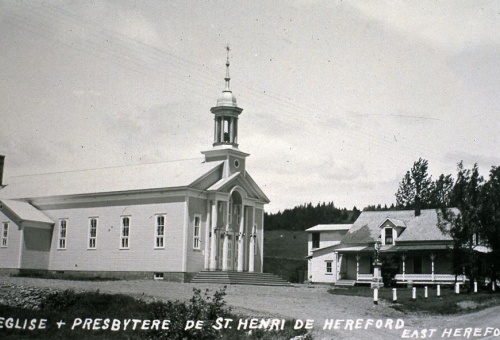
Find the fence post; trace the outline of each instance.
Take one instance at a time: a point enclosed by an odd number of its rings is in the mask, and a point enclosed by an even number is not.
[[[424,288],[424,297],[427,298],[428,298],[428,288],[426,285]]]
[[[412,290],[412,299],[415,300],[416,300],[416,287],[413,287]]]
[[[393,302],[396,302],[397,300],[397,288],[393,288]]]
[[[437,297],[439,298],[441,294],[440,287],[439,283],[437,286]]]
[[[474,281],[474,293],[477,293],[477,281]]]
[[[378,288],[374,288],[373,293],[373,300],[375,305],[378,305]]]
[[[459,294],[460,292],[460,284],[457,282],[455,285],[455,294]]]

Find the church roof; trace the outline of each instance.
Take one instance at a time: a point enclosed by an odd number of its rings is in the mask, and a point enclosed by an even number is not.
[[[29,198],[59,196],[117,192],[171,188],[187,187],[203,176],[219,167],[223,161],[204,162],[204,156],[200,158],[145,164],[63,172],[11,177],[4,188],[0,190],[0,198]]]
[[[355,222],[352,227],[342,240],[342,244],[353,244],[372,243],[378,240],[380,236],[380,226],[386,219],[397,220],[396,225],[403,223],[406,227],[396,239],[396,244],[400,242],[437,241],[451,241],[451,237],[442,233],[437,226],[438,219],[437,210],[433,209],[426,209],[421,211],[421,215],[415,216],[414,210],[388,211],[363,211]],[[458,209],[453,209],[454,213],[458,213]]]

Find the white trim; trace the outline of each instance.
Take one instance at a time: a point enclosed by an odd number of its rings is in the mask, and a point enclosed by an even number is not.
[[[186,197],[184,205],[184,224],[183,239],[183,243],[182,264],[182,271],[186,273],[187,263],[187,259],[188,239],[189,221],[190,223],[189,216],[189,197]]]
[[[161,214],[155,214],[154,233],[154,249],[164,249],[165,247],[165,243],[166,223],[166,216],[168,216],[164,213],[159,213]],[[158,227],[161,225],[157,222],[159,217],[163,217],[163,223],[162,233],[161,236],[158,232]],[[161,240],[161,245],[157,246],[158,242],[157,242],[160,238]]]
[[[333,275],[334,271],[333,273],[333,260],[324,260],[326,266],[325,267],[325,275]],[[330,271],[327,270],[330,269]],[[331,266],[328,266],[329,265]]]
[[[97,241],[97,235],[99,223],[98,222],[99,218],[97,217],[89,217],[88,220],[88,231],[87,246],[87,250],[92,250],[96,249]],[[95,221],[95,236],[93,237],[91,236],[92,222],[94,219]],[[93,246],[91,246],[91,240],[93,240]]]
[[[194,214],[193,225],[193,243],[192,245],[194,250],[201,250],[201,221],[202,215],[200,214]],[[196,229],[198,229],[198,234],[196,237]],[[196,225],[196,221],[198,218],[198,226]]]
[[[57,249],[60,250],[66,250],[67,248],[67,243],[68,223],[68,218],[60,218],[59,221],[58,237],[57,244]],[[61,236],[62,228],[62,222],[65,222],[64,229],[64,237]],[[64,246],[61,246],[61,241],[64,241]]]
[[[129,215],[124,215],[120,216],[120,232],[119,245],[119,249],[130,249],[130,242],[131,222],[131,216]],[[123,232],[124,230],[124,220],[128,218],[128,224],[127,229],[128,227],[128,232],[126,236],[125,236]],[[125,246],[123,241],[127,241]]]
[[[2,222],[1,234],[0,243],[0,247],[2,248],[6,248],[8,247],[8,243],[9,227],[9,222]]]

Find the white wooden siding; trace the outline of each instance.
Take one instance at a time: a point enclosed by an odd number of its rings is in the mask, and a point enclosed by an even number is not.
[[[62,217],[67,218],[67,237],[65,250],[57,249],[58,233],[53,233],[49,270],[104,271],[182,271],[182,251],[184,220],[184,201],[176,202],[116,206],[75,208],[71,209],[47,210],[43,212],[56,221]],[[155,249],[155,216],[160,213],[166,214],[165,229],[165,249]],[[121,218],[125,214],[133,220],[133,225],[130,230],[130,249],[120,249],[120,230]],[[95,249],[87,249],[88,237],[88,217],[98,217],[99,221]]]

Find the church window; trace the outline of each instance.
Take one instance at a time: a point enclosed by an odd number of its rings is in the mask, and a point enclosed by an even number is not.
[[[67,220],[65,219],[60,219],[59,222],[59,232],[58,245],[58,249],[66,249],[66,245],[67,225]]]
[[[240,220],[240,215],[241,217],[240,213],[241,205],[234,205],[234,211],[236,218],[236,220],[239,224]]]
[[[325,262],[326,266],[326,274],[332,274],[332,261],[327,261]]]
[[[200,249],[201,244],[200,237],[201,220],[201,216],[199,215],[195,215],[194,220],[193,239],[193,249]]]
[[[121,222],[120,241],[120,248],[123,249],[128,249],[129,247],[130,224],[130,217],[126,216],[125,216],[121,218]]]
[[[164,248],[165,227],[165,215],[157,215],[156,218],[155,239],[155,248]]]
[[[98,223],[98,219],[96,218],[90,218],[89,221],[89,225],[88,244],[88,249],[95,249],[96,247],[97,231]]]
[[[312,248],[319,248],[320,244],[320,233],[312,233]]]
[[[3,223],[2,224],[1,244],[1,247],[7,247],[8,241],[8,235],[9,223],[5,222]]]
[[[240,161],[236,160],[234,162],[234,166],[237,168],[239,168],[240,163],[238,162]]]

